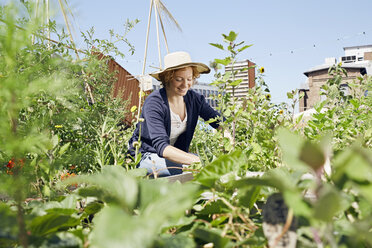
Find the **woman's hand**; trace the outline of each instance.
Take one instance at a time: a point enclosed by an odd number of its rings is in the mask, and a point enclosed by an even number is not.
[[[163,152],[163,157],[169,160],[180,164],[189,165],[193,163],[195,163],[200,162],[200,158],[197,156],[193,154],[185,152],[173,146],[170,145],[166,147]]]

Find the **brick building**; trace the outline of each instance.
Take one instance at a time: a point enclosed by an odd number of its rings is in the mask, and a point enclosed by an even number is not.
[[[344,47],[345,55],[340,58],[339,61],[342,62],[342,66],[347,72],[347,76],[343,75],[342,78],[342,86],[347,89],[348,82],[351,82],[361,75],[372,74],[372,45],[365,45],[367,46],[362,46]],[[334,65],[338,63],[337,58],[326,58],[324,64],[312,68],[304,73],[308,78],[306,83],[302,84],[299,90],[300,92],[304,92],[304,97],[300,100],[299,107],[300,112],[307,110],[313,107],[315,103],[319,102],[322,99],[320,94],[321,86],[325,84],[327,80],[331,78],[331,77],[328,73],[329,68]]]

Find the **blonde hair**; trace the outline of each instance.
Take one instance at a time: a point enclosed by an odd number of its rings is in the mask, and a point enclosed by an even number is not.
[[[159,74],[159,76],[161,83],[162,87],[164,87],[169,83],[170,83],[173,78],[174,80],[174,73],[179,70],[181,70],[186,68],[188,67],[184,67],[182,68],[176,69],[163,72],[164,73]],[[196,66],[188,66],[192,68],[193,73],[193,77],[194,81],[193,86],[196,82],[195,79],[200,77],[200,72],[198,71]]]

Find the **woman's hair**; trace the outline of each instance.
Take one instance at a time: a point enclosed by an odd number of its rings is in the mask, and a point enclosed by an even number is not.
[[[181,70],[186,68],[188,67],[184,67],[184,68],[177,69],[163,72],[164,73],[159,74],[159,76],[161,83],[162,87],[164,87],[174,78],[174,74],[177,70]],[[192,68],[193,72],[193,79],[199,78],[200,76],[200,75],[199,71],[198,71],[196,66],[189,66]],[[195,82],[194,80],[194,84],[195,84],[196,80]]]

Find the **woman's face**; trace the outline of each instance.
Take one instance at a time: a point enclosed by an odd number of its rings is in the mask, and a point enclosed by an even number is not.
[[[193,75],[193,71],[191,67],[186,67],[176,70],[174,73],[172,80],[168,83],[166,88],[168,93],[172,95],[181,96],[185,96],[190,87],[193,85],[194,80]]]

